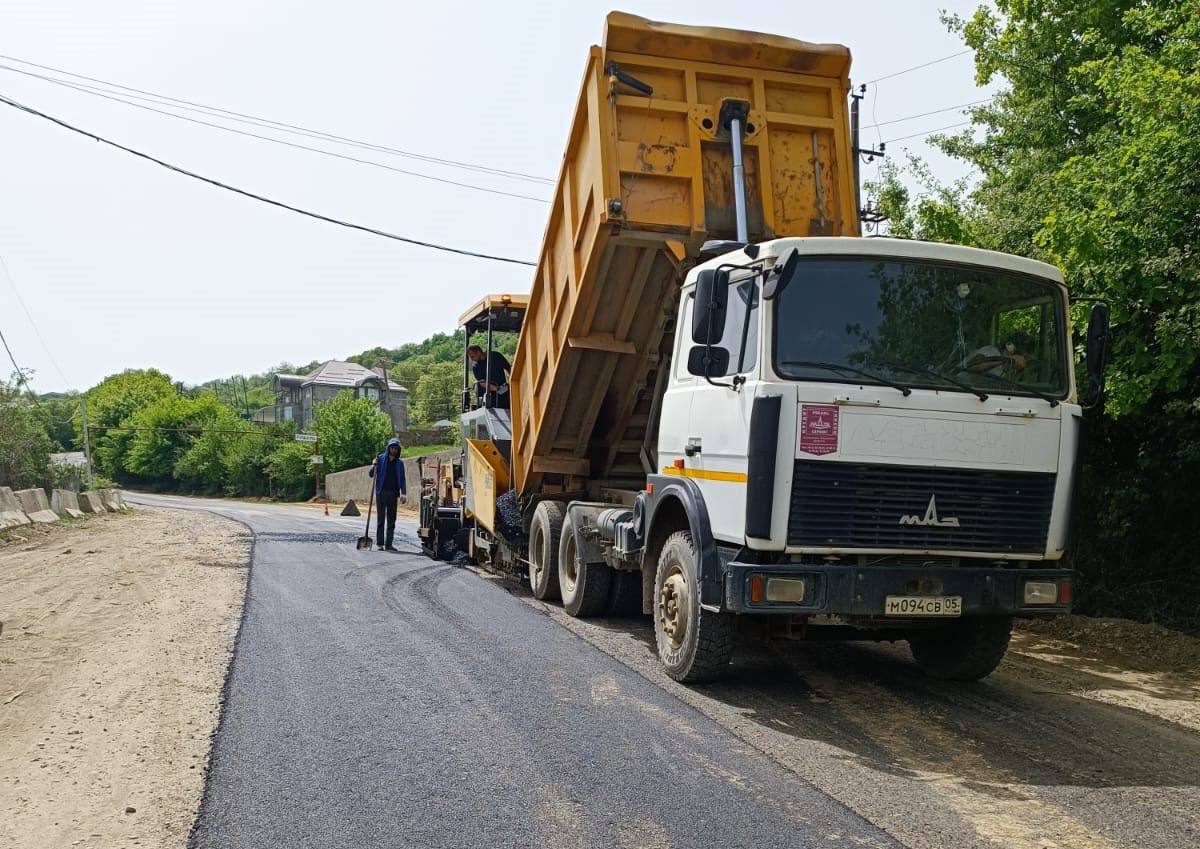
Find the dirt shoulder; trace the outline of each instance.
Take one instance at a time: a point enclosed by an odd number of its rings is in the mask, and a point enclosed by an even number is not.
[[[1069,616],[1051,620],[1022,622],[1015,633],[1010,650],[1010,661],[1032,677],[1054,681],[1073,695],[1142,712],[1200,732],[1200,638],[1159,626],[1120,619]]]
[[[241,612],[251,538],[242,525],[204,513],[141,508],[130,514],[92,517],[82,522],[29,530],[0,540],[0,811],[0,846],[47,847],[184,846],[201,797],[211,737],[218,719],[220,695]]]

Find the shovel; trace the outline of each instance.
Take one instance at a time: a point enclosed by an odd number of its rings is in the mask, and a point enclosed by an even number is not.
[[[370,490],[369,502],[366,523],[365,534],[357,539],[355,547],[359,550],[370,550],[373,546],[373,541],[370,532],[371,514],[373,505],[374,487],[373,485]]]

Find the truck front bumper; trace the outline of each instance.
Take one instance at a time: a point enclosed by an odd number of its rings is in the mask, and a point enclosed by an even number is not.
[[[885,614],[887,597],[959,597],[962,615],[1009,615],[1032,618],[1069,612],[1071,571],[1066,569],[981,567],[973,566],[939,567],[786,563],[771,565],[747,564],[731,561],[724,568],[724,600],[726,609],[745,614],[819,614],[871,619],[877,622],[912,621],[913,617]],[[760,593],[756,599],[751,587],[754,577],[801,579],[804,583],[802,599],[783,603],[769,601]],[[1026,603],[1026,586],[1028,582],[1068,584],[1053,603],[1032,604]]]

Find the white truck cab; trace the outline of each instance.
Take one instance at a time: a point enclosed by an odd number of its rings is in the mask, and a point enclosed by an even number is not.
[[[1070,609],[1072,574],[1057,562],[1065,553],[1081,413],[1075,383],[1066,286],[1058,270],[1041,262],[965,247],[883,238],[779,238],[700,264],[688,274],[681,292],[672,369],[662,398],[657,466],[642,497],[648,559],[668,557],[653,529],[662,502],[676,497],[687,508],[694,581],[681,566],[673,587],[659,562],[652,607],[663,661],[672,669],[670,634],[680,629],[723,628],[730,614],[787,614],[788,627],[832,627],[847,636],[908,640],[920,665],[939,677],[969,679],[988,674],[1004,655],[1013,616],[1045,616]],[[701,597],[689,622],[674,621],[687,592]],[[705,662],[703,638],[693,658],[682,644],[677,666]]]
[[[1066,289],[1058,270],[1045,263],[967,247],[883,238],[794,238],[762,243],[752,258],[743,251],[707,262],[690,272],[681,295],[673,369],[662,404],[658,446],[663,473],[693,479],[706,498],[715,539],[754,549],[825,557],[914,554],[1007,560],[1056,560],[1063,555],[1080,413],[1071,363]],[[733,268],[724,299],[723,331],[710,347],[720,352],[708,375],[689,372],[689,363],[706,345],[693,341],[697,279],[706,272],[754,263],[768,269],[792,250],[798,255],[797,276],[770,300],[762,299],[762,274]],[[769,523],[746,527],[746,502],[754,400],[773,396],[780,398]]]

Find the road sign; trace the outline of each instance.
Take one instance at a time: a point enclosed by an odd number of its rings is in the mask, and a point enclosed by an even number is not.
[[[323,465],[323,457],[320,455],[313,455],[310,459],[309,463],[313,465]]]
[[[308,443],[314,443],[318,441],[318,436],[312,434],[298,433],[294,435],[296,441]]]

